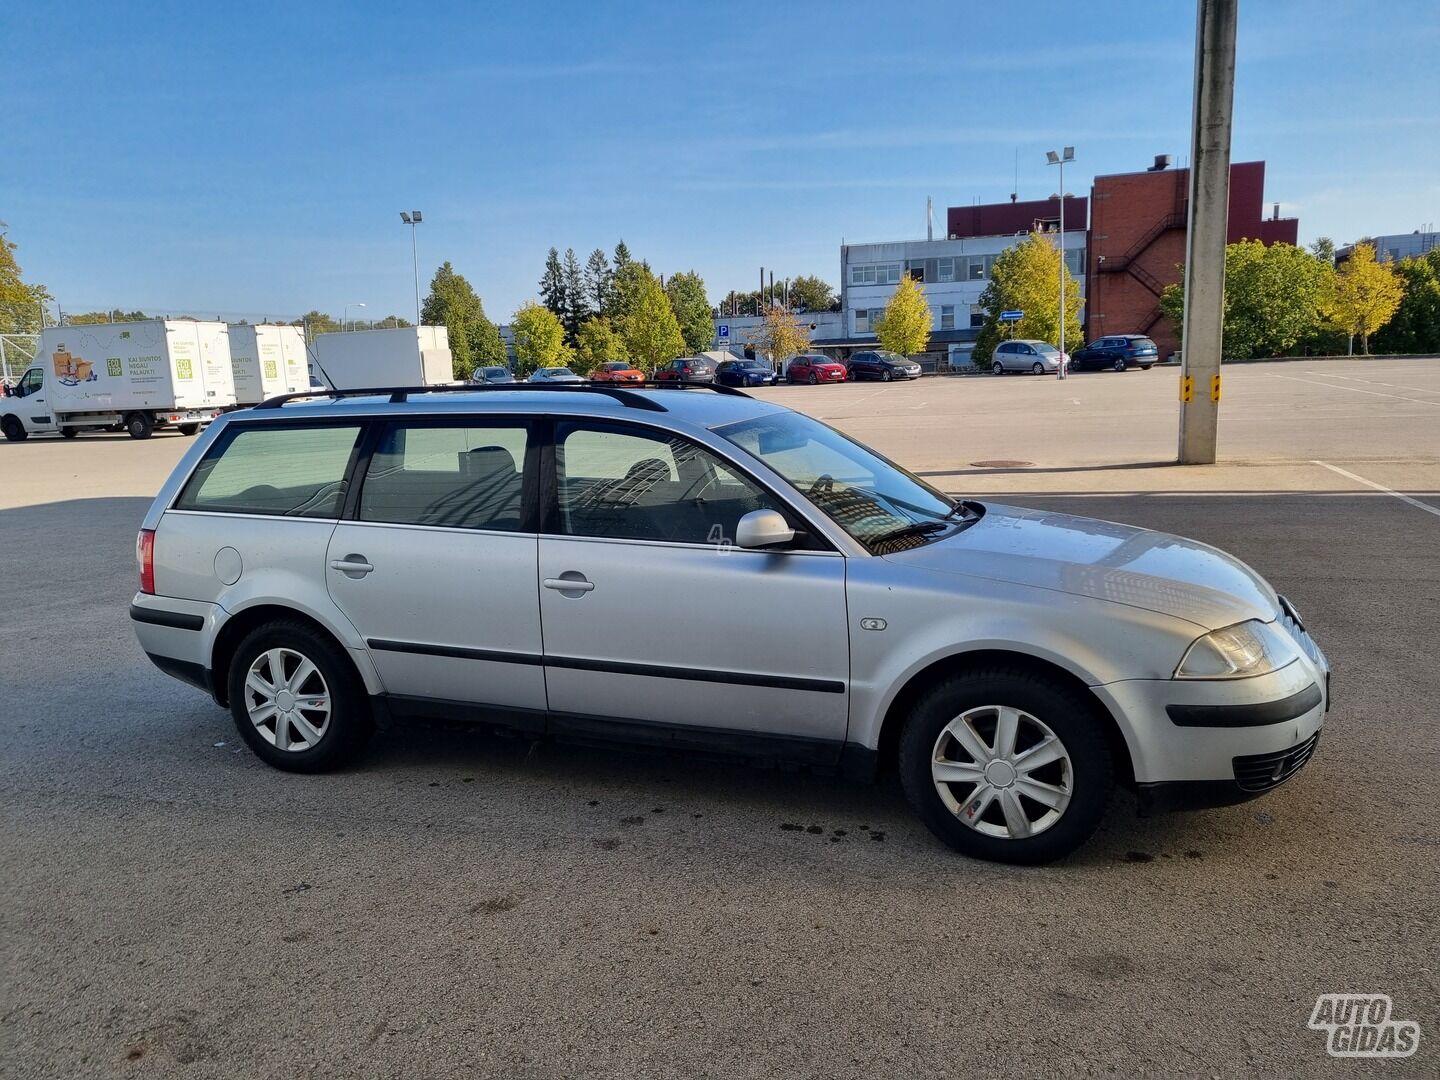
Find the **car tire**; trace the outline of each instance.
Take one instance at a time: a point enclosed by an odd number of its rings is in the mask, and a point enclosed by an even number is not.
[[[19,419],[13,415],[4,417],[3,421],[0,421],[0,431],[8,441],[16,442],[23,441],[28,437],[28,433]]]
[[[187,437],[196,435],[201,427],[198,423],[179,424],[177,429],[180,434]]]
[[[949,677],[924,694],[909,713],[899,741],[899,769],[906,796],[926,825],[943,841],[964,855],[993,861],[1029,865],[1051,862],[1075,851],[1094,833],[1108,806],[1114,787],[1114,767],[1095,703],[1057,679],[1016,667],[997,666],[976,669]],[[943,780],[935,775],[948,763],[956,776],[973,771],[984,754],[968,754],[951,732],[967,727],[982,751],[999,749],[1002,708],[1016,717],[1010,753],[993,755],[977,782]],[[1026,770],[1025,756],[1052,737],[1057,741],[1043,754],[1054,759]],[[974,812],[976,797],[985,800],[972,824],[963,816]],[[1028,792],[1038,793],[1049,802],[1036,801]]]
[[[1038,361],[1032,365],[1032,374],[1037,375],[1043,375],[1045,370],[1043,364]]]
[[[259,626],[244,638],[234,652],[227,676],[230,706],[237,729],[248,746],[266,763],[286,771],[312,773],[335,769],[356,757],[368,744],[374,729],[372,712],[363,687],[343,649],[326,635],[304,622],[279,620]],[[289,711],[265,710],[267,695],[249,681],[253,673],[260,684],[277,690],[268,700],[274,705],[289,706]],[[327,702],[327,710],[304,708],[303,703],[323,700]],[[310,673],[301,672],[305,661],[314,668]]]
[[[993,374],[998,376],[1004,374],[1004,367],[1000,361],[993,362],[991,370]]]
[[[79,432],[78,428],[68,427],[58,428],[58,432],[61,437],[67,439],[72,439],[78,436]]]
[[[1150,370],[1153,365],[1148,364],[1139,365],[1142,371],[1146,371]]]
[[[1114,371],[1122,373],[1127,370],[1127,363],[1124,357],[1116,357],[1112,366]]]
[[[811,372],[808,378],[808,383],[811,385],[817,385],[819,381],[819,377],[815,372]]]
[[[893,374],[889,368],[884,368],[881,374],[881,380],[885,382],[889,382],[893,380]]]
[[[147,413],[135,412],[126,417],[125,428],[130,437],[134,439],[149,439],[154,432],[154,421]]]

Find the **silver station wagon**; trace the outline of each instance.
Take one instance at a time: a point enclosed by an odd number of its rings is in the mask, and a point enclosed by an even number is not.
[[[547,737],[603,738],[794,761],[863,777],[896,770],[914,809],[940,838],[968,855],[1023,864],[1069,854],[1096,829],[1116,784],[1136,790],[1142,811],[1240,802],[1286,781],[1314,753],[1328,701],[1328,664],[1291,605],[1243,563],[1199,542],[1102,521],[948,497],[859,443],[806,416],[718,385],[659,391],[526,384],[292,395],[224,416],[193,444],[151,507],[137,541],[141,584],[130,611],[142,648],[162,671],[209,691],[264,761],[295,772],[334,768],[363,750],[377,722],[415,716],[459,718]]]

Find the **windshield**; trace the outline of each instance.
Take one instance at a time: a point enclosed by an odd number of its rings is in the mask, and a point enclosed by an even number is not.
[[[802,414],[786,412],[719,427],[714,432],[780,474],[812,504],[873,553],[882,554],[927,542],[975,514],[913,475],[824,424]]]
[[[1032,346],[1035,352],[1042,355],[1058,355],[1058,350],[1053,346],[1043,343],[1037,343]]]

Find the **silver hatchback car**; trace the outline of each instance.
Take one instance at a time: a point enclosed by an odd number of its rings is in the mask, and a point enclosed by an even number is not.
[[[1052,345],[1044,341],[1024,339],[1017,339],[1003,342],[996,347],[992,355],[991,373],[998,375],[1008,372],[1029,372],[1037,375],[1058,372],[1061,360],[1061,352]]]
[[[458,717],[540,736],[603,738],[784,759],[865,777],[896,769],[913,807],[939,837],[968,855],[1020,863],[1044,862],[1070,853],[1093,833],[1117,784],[1136,790],[1143,811],[1246,800],[1289,779],[1315,751],[1328,701],[1328,664],[1292,606],[1246,565],[1204,544],[1109,522],[952,498],[819,421],[724,386],[667,391],[526,385],[282,397],[221,418],[189,450],[147,513],[138,541],[141,586],[129,611],[143,649],[161,670],[210,692],[260,758],[285,770],[331,769],[363,750],[377,721],[416,716]]]

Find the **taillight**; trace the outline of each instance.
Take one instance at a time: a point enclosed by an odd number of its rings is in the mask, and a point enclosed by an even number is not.
[[[153,530],[142,529],[137,536],[136,553],[140,578],[140,593],[155,595],[154,566],[154,542],[155,534]]]

